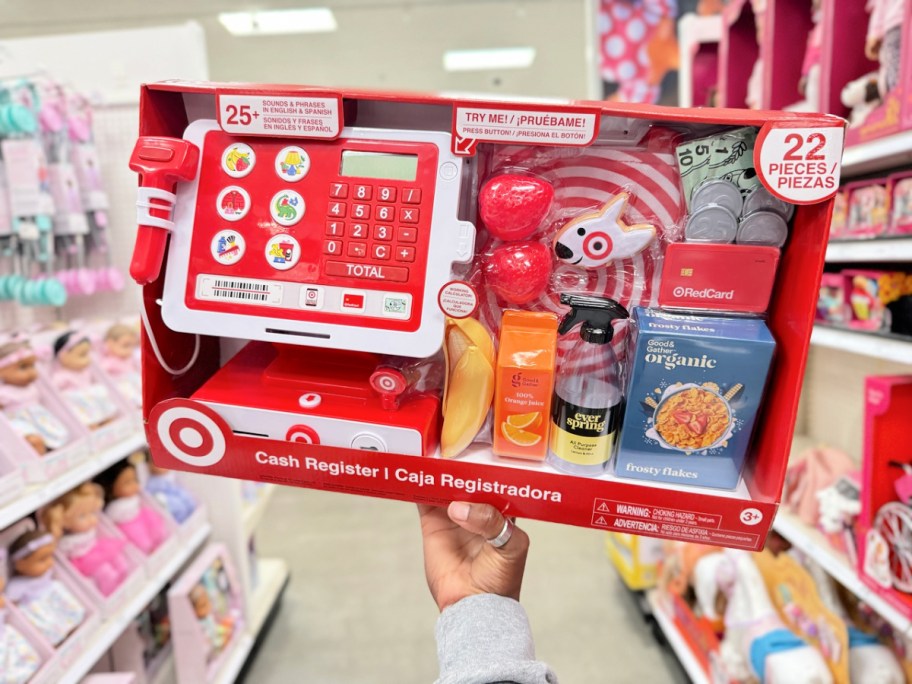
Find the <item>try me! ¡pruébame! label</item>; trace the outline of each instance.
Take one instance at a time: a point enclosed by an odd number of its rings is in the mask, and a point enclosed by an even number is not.
[[[454,116],[454,135],[461,139],[494,142],[587,146],[594,140],[598,132],[599,112],[581,109],[573,110],[546,110],[482,106],[456,106]]]

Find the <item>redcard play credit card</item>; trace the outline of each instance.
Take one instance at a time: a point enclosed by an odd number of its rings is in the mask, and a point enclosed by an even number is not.
[[[674,243],[667,247],[659,293],[659,305],[663,307],[712,311],[759,313],[766,312],[774,284],[780,250],[774,247],[724,244]]]

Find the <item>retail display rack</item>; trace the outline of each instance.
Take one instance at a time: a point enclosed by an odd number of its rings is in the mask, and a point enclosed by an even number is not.
[[[843,422],[859,426],[862,422],[860,414],[849,415],[847,411],[859,409],[854,394],[858,394],[872,363],[899,373],[912,373],[912,339],[896,335],[850,330],[817,324],[812,335],[812,362],[815,355],[820,363],[809,363],[803,398],[804,403],[825,403],[833,425]],[[853,561],[833,547],[820,533],[780,507],[773,525],[775,531],[816,562],[840,584],[860,599],[901,633],[912,638],[912,621],[863,582]],[[912,164],[912,129],[847,147],[842,160],[843,181],[881,173]],[[827,264],[912,264],[912,236],[832,241],[826,249]],[[651,590],[644,601],[657,628],[693,682],[709,682],[705,670],[669,615],[659,590]],[[704,44],[722,40],[723,33],[731,28],[725,22],[704,21],[686,26],[700,26],[702,33],[684,37],[681,23],[681,74],[693,74],[693,57],[706,49]],[[739,84],[732,64],[720,65],[719,79],[729,79],[728,97],[743,98],[743,92],[733,93],[730,87],[743,88],[747,73]],[[792,453],[793,457],[827,435],[823,434],[795,434]],[[836,388],[822,377],[835,363],[840,367],[841,386]],[[681,81],[679,95],[684,102],[692,96],[694,86],[690,78]],[[738,61],[751,65],[754,60],[738,51]],[[747,33],[754,27],[738,26],[737,30]],[[723,48],[720,52],[720,61],[728,58]],[[848,363],[842,362],[847,354],[851,357]]]

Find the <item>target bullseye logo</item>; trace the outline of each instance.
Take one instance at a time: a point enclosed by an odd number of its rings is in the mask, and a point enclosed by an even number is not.
[[[383,374],[378,374],[373,378],[375,386],[379,391],[392,393],[401,392],[404,388],[402,387],[403,383],[401,376],[390,373],[381,373]]]
[[[290,427],[286,435],[286,441],[319,445],[320,441],[318,433],[310,426],[298,424]]]
[[[166,410],[160,415],[157,424],[158,437],[170,455],[188,465],[201,468],[212,466],[220,461],[226,455],[226,440],[218,424],[209,416],[193,408],[185,406],[177,406]]]
[[[597,260],[600,259],[610,252],[613,246],[613,242],[607,233],[599,231],[588,234],[583,243],[583,250],[585,255],[591,259]]]

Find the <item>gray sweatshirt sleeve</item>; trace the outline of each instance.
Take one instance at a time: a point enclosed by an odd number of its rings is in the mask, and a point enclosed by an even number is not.
[[[557,684],[557,677],[544,663],[536,661],[530,626],[525,611],[517,601],[492,594],[481,594],[465,598],[445,609],[438,619],[436,630],[440,676],[436,684]]]

